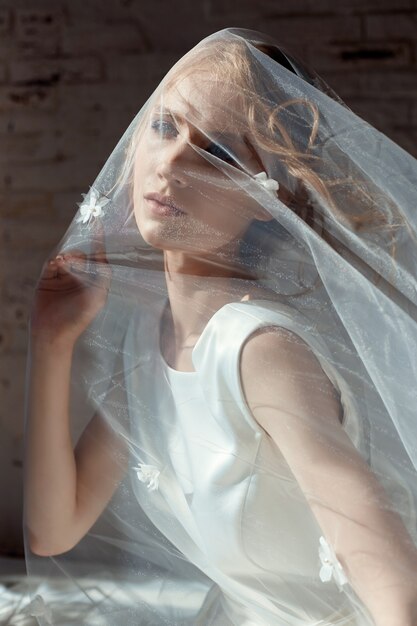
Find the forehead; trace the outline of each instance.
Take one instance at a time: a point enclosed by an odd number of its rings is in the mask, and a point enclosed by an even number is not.
[[[161,91],[156,103],[156,108],[160,111],[169,113],[194,125],[198,128],[206,129],[207,125],[212,129],[232,129],[236,132],[243,132],[245,127],[244,120],[245,116],[241,98],[236,89],[229,84],[216,80],[211,73],[205,72],[200,75],[196,72],[189,76],[179,79]]]

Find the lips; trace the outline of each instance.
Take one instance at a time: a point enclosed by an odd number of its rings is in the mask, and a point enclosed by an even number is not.
[[[157,203],[162,206],[169,207],[174,213],[179,214],[186,214],[174,201],[172,197],[167,195],[163,195],[159,193],[150,193],[144,196],[146,200],[149,200]]]

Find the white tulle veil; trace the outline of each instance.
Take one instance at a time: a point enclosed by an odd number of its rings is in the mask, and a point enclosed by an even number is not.
[[[36,554],[31,537],[37,532],[27,511],[25,522],[27,572],[43,581],[32,608],[40,623],[127,624],[371,624],[355,590],[336,576],[324,583],[318,540],[321,528],[306,520],[303,537],[277,532],[273,539],[268,533],[268,508],[257,507],[259,518],[230,496],[229,503],[241,511],[237,523],[246,557],[256,568],[252,573],[228,561],[227,527],[215,543],[211,533],[223,511],[207,509],[202,524],[199,485],[190,469],[186,482],[177,472],[187,474],[186,450],[194,445],[219,453],[222,443],[209,437],[202,423],[198,441],[177,428],[176,412],[182,410],[161,367],[158,337],[164,322],[169,267],[149,221],[136,217],[145,192],[158,192],[175,165],[181,185],[169,185],[180,208],[207,207],[196,214],[165,216],[164,232],[173,249],[197,253],[196,232],[201,242],[222,241],[221,210],[228,227],[243,208],[256,215],[240,238],[236,257],[213,249],[210,258],[213,274],[203,277],[186,276],[190,284],[216,295],[228,268],[236,276],[228,288],[230,305],[215,314],[195,351],[195,367],[208,410],[224,434],[230,425],[218,422],[233,403],[221,342],[232,342],[230,329],[243,327],[251,316],[263,316],[272,325],[276,308],[290,319],[290,328],[308,342],[339,393],[349,437],[386,492],[389,502],[417,546],[416,506],[417,502],[417,316],[416,241],[417,161],[346,106],[323,79],[269,37],[245,29],[227,28],[204,39],[171,69],[128,127],[80,204],[71,224],[51,255],[82,251],[88,262],[73,266],[80,280],[95,281],[105,292],[105,303],[75,344],[70,381],[70,429],[74,446],[97,413],[120,445],[107,448],[114,467],[124,467],[118,486],[93,525],[75,543],[50,556]],[[222,453],[245,463],[247,480],[259,473],[266,478],[262,488],[300,507],[301,493],[282,479],[282,465],[269,456],[251,457],[245,447],[249,437],[244,429]],[[312,556],[305,568],[287,555],[292,541]],[[181,468],[171,457],[173,436],[183,433]],[[179,136],[186,137],[185,151],[168,162],[167,151]],[[268,302],[263,309],[263,298],[241,300],[251,286],[262,288]],[[230,469],[230,484],[215,480],[205,489],[231,489],[235,479]],[[342,609],[358,621],[330,621]],[[190,297],[187,304],[191,317],[202,303]],[[274,558],[262,560],[260,555],[271,542]],[[182,115],[168,111],[173,95]],[[29,353],[28,380],[37,363]],[[30,422],[33,389],[26,404]],[[68,621],[59,616],[65,603]],[[221,543],[222,561],[214,547]]]

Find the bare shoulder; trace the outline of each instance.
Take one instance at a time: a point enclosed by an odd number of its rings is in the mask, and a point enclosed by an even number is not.
[[[269,325],[258,329],[247,338],[241,350],[241,374],[249,378],[274,375],[271,372],[271,365],[274,371],[285,365],[287,371],[291,368],[294,374],[297,369],[305,371],[305,365],[310,365],[314,368],[323,371],[311,348],[299,335],[284,327],[276,325]]]
[[[263,426],[271,417],[271,411],[281,411],[291,414],[304,412],[311,409],[311,414],[323,412],[334,417],[339,423],[342,418],[339,392],[324,372],[319,361],[310,346],[297,334],[281,326],[273,325],[259,329],[249,336],[242,347],[240,355],[240,372],[242,388],[248,405],[254,416]]]

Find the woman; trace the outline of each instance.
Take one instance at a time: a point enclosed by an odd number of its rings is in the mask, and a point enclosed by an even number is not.
[[[83,566],[90,559],[89,575],[103,594],[97,603],[86,590],[91,611],[83,623],[299,625],[412,625],[417,623],[416,435],[413,430],[416,327],[413,214],[417,166],[415,160],[347,109],[325,83],[259,33],[228,28],[205,39],[174,66],[130,126],[103,169],[54,257],[44,266],[33,305],[28,402],[25,513],[29,572],[35,573],[46,556],[84,589]],[[120,579],[109,595],[103,573],[107,568]],[[52,621],[59,611],[45,592]]]

